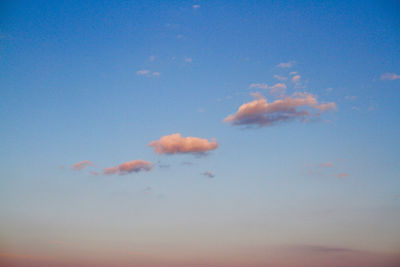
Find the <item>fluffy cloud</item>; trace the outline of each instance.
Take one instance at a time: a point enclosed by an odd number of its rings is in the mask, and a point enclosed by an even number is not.
[[[400,75],[398,75],[394,73],[386,73],[382,75],[381,76],[381,80],[395,80],[400,79]]]
[[[205,171],[207,172],[202,173],[202,175],[207,176],[205,177],[211,178],[215,177],[215,175],[209,171]]]
[[[288,61],[290,62],[283,62],[277,65],[277,67],[282,68],[291,68],[294,64],[296,62],[292,61]]]
[[[159,139],[161,140],[155,140],[148,144],[148,146],[154,147],[154,151],[159,154],[167,154],[188,153],[201,154],[211,150],[217,149],[218,145],[217,141],[213,138],[211,142],[206,139],[195,137],[182,137],[180,133],[175,133],[175,134],[164,136]]]
[[[91,161],[87,160],[86,160],[79,162],[72,165],[71,168],[71,169],[76,170],[82,170],[87,167],[90,166],[94,165]]]
[[[135,172],[146,171],[150,171],[153,167],[151,163],[152,162],[144,161],[140,159],[139,160],[135,160],[123,163],[118,166],[110,167],[103,170],[103,174],[109,175],[118,174],[120,175]]]
[[[291,96],[276,100],[269,104],[265,97],[258,95],[256,99],[240,106],[237,112],[226,117],[223,121],[230,123],[233,125],[247,125],[266,126],[270,126],[276,123],[298,119],[305,121],[308,118],[312,116],[317,116],[322,112],[335,109],[336,107],[335,103],[331,102],[329,103],[319,104],[315,96],[305,92],[303,93],[295,93]],[[312,113],[312,110],[319,111]]]

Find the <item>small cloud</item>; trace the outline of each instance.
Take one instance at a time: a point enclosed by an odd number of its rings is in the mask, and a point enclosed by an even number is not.
[[[291,75],[292,75],[292,76],[297,74],[297,71],[293,71],[293,72],[288,73]]]
[[[326,163],[321,163],[320,166],[323,167],[333,167],[333,163],[331,162],[324,162]]]
[[[155,61],[156,57],[156,56],[153,55],[149,57],[149,59],[151,62]]]
[[[80,162],[79,162],[72,165],[71,168],[72,169],[78,171],[82,170],[87,167],[89,166],[93,166],[94,165],[91,161],[87,160],[85,160]]]
[[[344,179],[342,178],[346,177],[350,175],[346,173],[339,173],[338,176],[339,179]]]
[[[150,73],[150,71],[148,70],[140,70],[135,73],[138,75],[149,75]]]
[[[192,6],[193,10],[194,8],[195,10],[200,8],[200,5],[196,4]]]
[[[192,58],[188,57],[185,57],[184,61],[187,63],[191,63],[192,62]]]
[[[253,83],[249,85],[250,90],[251,89],[255,88],[260,89],[267,89],[269,88],[267,84],[263,83]]]
[[[209,178],[213,178],[216,176],[214,174],[209,171],[207,171],[201,174]]]
[[[288,61],[290,62],[283,62],[277,65],[278,68],[291,68],[294,64],[296,62],[292,61]]]
[[[205,111],[205,109],[203,108],[198,108],[197,112],[198,111],[200,113],[204,113]]]
[[[292,82],[294,83],[298,83],[300,81],[301,77],[300,75],[296,75],[292,77]]]
[[[111,167],[107,168],[103,170],[103,174],[110,175],[116,174],[116,173],[120,175],[126,174],[134,172],[146,171],[150,171],[153,167],[151,163],[152,162],[144,161],[140,159],[138,160],[134,160],[120,164],[119,166]]]
[[[395,80],[400,79],[400,75],[393,73],[386,73],[381,75],[381,80]]]
[[[152,191],[152,187],[149,186],[147,187],[143,190],[145,194],[151,193],[149,192]]]
[[[90,171],[89,173],[94,176],[98,176],[100,174],[96,171]]]
[[[183,37],[183,35],[182,34],[178,34],[177,37],[178,39],[182,39]]]
[[[333,88],[327,88],[326,91],[328,92],[332,92],[333,90]]]
[[[274,78],[280,81],[284,81],[288,79],[287,77],[276,75],[274,75]]]
[[[336,109],[336,106],[334,102],[320,104],[314,95],[305,92],[303,93],[295,93],[291,96],[285,97],[278,99],[269,104],[266,98],[259,94],[255,95],[256,99],[250,102],[243,104],[238,108],[237,112],[226,117],[223,121],[230,123],[233,125],[255,125],[260,127],[273,125],[280,122],[291,121],[297,119],[306,122],[308,118],[319,116],[323,112]],[[314,113],[309,110],[319,111]]]
[[[140,70],[136,72],[137,75],[142,76],[146,76],[150,77],[151,76],[156,77],[160,76],[160,72],[152,72],[148,70]]]
[[[208,151],[214,150],[214,149],[218,148],[218,142],[213,138],[211,142],[206,139],[195,137],[182,137],[180,133],[175,133],[175,134],[164,136],[159,139],[161,140],[154,140],[147,145],[153,147],[155,152],[159,154],[183,154],[187,153],[198,154],[203,154]]]

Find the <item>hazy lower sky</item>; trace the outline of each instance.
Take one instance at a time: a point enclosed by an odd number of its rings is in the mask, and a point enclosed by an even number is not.
[[[392,1],[147,1],[1,1],[0,11],[0,266],[186,266],[204,267],[233,266],[238,267],[287,266],[399,266],[400,255],[400,2]]]

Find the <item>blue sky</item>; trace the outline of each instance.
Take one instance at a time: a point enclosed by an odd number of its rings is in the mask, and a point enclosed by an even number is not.
[[[299,267],[315,251],[345,251],[361,266],[367,262],[390,260],[399,250],[400,188],[399,98],[400,94],[400,4],[394,1],[204,1],[117,1],[106,3],[95,1],[10,1],[1,4],[0,37],[0,157],[1,161],[0,180],[0,257],[11,262],[22,260],[14,255],[26,255],[24,264],[40,264],[36,261],[58,260],[62,262],[69,254],[89,263],[99,252],[128,261],[142,260],[136,266],[152,266],[150,259],[160,259],[159,266],[168,266],[187,261],[193,266],[218,266],[221,255],[238,255],[238,266],[260,266],[268,262],[281,266],[292,266],[284,258],[262,258],[265,247],[272,248],[285,255],[299,246]],[[177,133],[181,134],[177,152],[159,153],[147,144]],[[123,175],[104,175],[104,169],[140,159],[148,162],[153,168],[136,167]],[[218,142],[218,148],[183,151],[188,144],[186,137],[196,137],[197,142]],[[317,255],[313,264],[330,263],[332,254]],[[244,247],[260,251],[251,257],[234,252]],[[73,170],[73,165],[84,160],[92,163],[80,170]],[[203,265],[201,260],[211,247],[214,252]],[[278,118],[273,124],[261,124],[260,118],[269,119]],[[257,107],[243,115],[238,108]],[[372,260],[359,255],[360,251],[372,254]],[[235,115],[235,121],[224,121],[228,115]],[[319,106],[329,103],[329,109]]]

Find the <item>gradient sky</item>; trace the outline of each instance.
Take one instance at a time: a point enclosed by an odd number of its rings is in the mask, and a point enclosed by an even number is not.
[[[102,266],[226,266],[396,266],[400,261],[400,3],[396,1],[267,1],[1,1],[0,13],[0,266]]]

